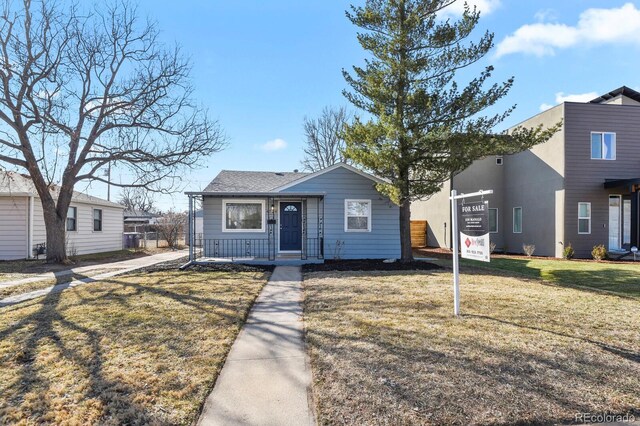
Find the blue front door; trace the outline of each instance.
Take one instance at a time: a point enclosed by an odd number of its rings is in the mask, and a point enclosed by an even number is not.
[[[298,202],[280,202],[280,251],[297,251],[301,250],[302,243],[301,238],[301,217],[302,203]]]

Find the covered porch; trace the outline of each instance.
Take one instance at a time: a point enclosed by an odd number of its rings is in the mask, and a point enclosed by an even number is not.
[[[306,263],[322,263],[324,259],[324,193],[203,193],[187,193],[189,201],[188,228],[190,245],[189,250],[189,260],[193,263],[231,263],[296,265]],[[197,205],[203,206],[204,232],[198,235],[195,229],[195,214]]]

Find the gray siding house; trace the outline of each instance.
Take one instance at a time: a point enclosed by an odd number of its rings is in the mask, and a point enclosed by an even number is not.
[[[488,157],[477,161],[449,182],[444,183],[441,191],[428,200],[416,202],[412,208],[412,219],[429,221],[427,241],[430,246],[451,247],[449,197],[452,186],[459,192],[471,192],[481,189],[494,189],[494,194],[487,197],[490,207],[491,239],[500,251],[522,253],[522,244],[535,244],[537,255],[561,257],[564,244],[572,244],[577,257],[588,258],[594,245],[603,244],[612,253],[622,253],[639,244],[640,145],[640,93],[626,87],[622,87],[586,103],[564,102],[517,125],[531,128],[538,125],[550,126],[562,120],[562,129],[545,143],[515,155]]]
[[[399,208],[376,190],[375,185],[383,180],[345,164],[340,163],[314,173],[230,171],[224,170],[201,192],[188,192],[191,207],[197,197],[202,200],[203,220],[202,239],[195,235],[196,247],[190,258],[231,259],[262,261],[290,260],[317,261],[332,259],[398,258],[400,254],[399,223]],[[195,222],[191,208],[190,233],[195,233]]]

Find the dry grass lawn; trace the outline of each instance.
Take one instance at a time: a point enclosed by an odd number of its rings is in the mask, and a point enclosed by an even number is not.
[[[540,424],[573,422],[578,412],[603,413],[640,413],[640,302],[634,298],[610,295],[583,289],[567,288],[521,277],[497,276],[487,269],[466,270],[461,279],[463,318],[452,317],[452,277],[450,272],[322,272],[305,274],[305,319],[314,377],[314,392],[321,424]]]
[[[138,424],[191,424],[197,416],[253,301],[268,278],[268,274],[260,272],[193,272],[164,271],[128,275],[79,287],[0,310],[0,423],[11,424],[101,425]]]

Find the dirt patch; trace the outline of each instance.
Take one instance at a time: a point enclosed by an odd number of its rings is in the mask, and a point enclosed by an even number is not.
[[[337,260],[325,260],[325,264],[307,264],[302,266],[302,272],[309,272],[338,271],[387,271],[410,270],[425,270],[442,269],[441,266],[425,261],[415,261],[407,263],[403,263],[397,262],[387,263],[380,259]]]

